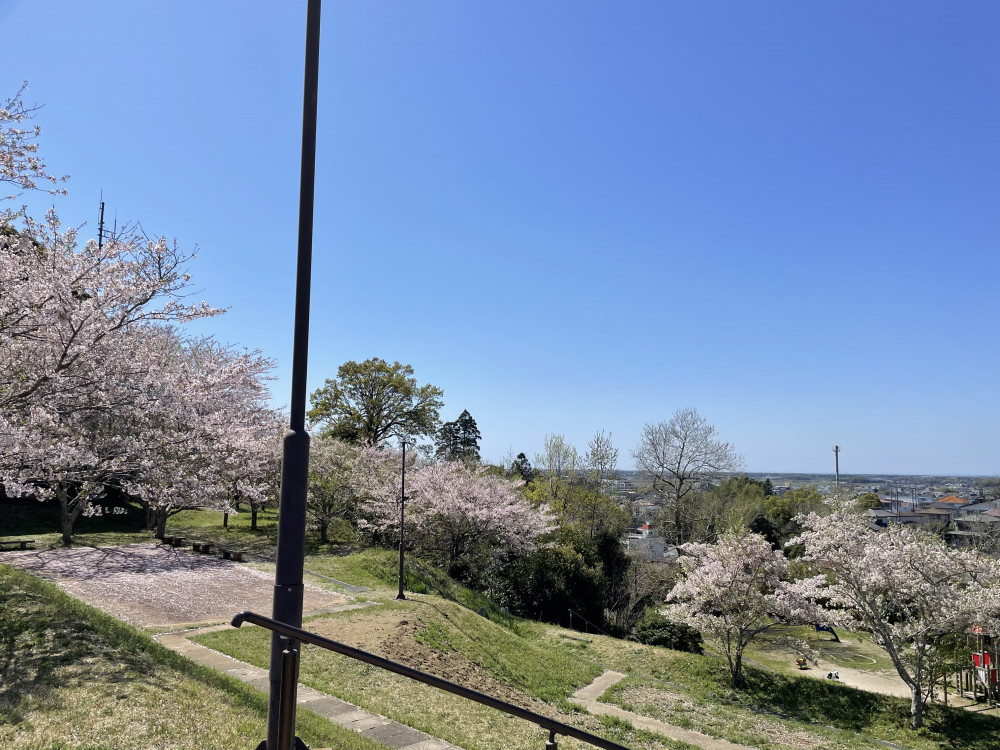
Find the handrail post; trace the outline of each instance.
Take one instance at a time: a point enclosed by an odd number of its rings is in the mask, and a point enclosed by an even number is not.
[[[545,744],[545,750],[558,750],[558,744],[556,740],[556,734],[555,730],[550,730],[550,734],[548,739]]]
[[[296,688],[298,680],[299,653],[295,643],[288,639],[284,639],[288,641],[286,647],[282,652],[282,668],[278,720],[278,750],[292,750],[295,725],[296,703]]]

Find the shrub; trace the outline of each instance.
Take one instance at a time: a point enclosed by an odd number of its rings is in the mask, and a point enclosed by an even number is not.
[[[637,623],[632,632],[631,639],[647,645],[659,646],[686,652],[699,654],[703,653],[703,640],[699,631],[688,625],[669,620],[653,608],[649,608]]]

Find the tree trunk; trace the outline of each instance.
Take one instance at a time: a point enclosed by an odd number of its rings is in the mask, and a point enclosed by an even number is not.
[[[923,725],[923,703],[921,699],[921,692],[918,684],[911,685],[911,727],[918,730]]]
[[[742,654],[742,649],[737,649],[736,653],[730,662],[732,675],[732,684],[735,689],[743,690],[746,686],[745,678],[743,673]]]
[[[60,527],[62,535],[61,543],[65,546],[70,546],[72,541],[73,525],[74,520],[69,510],[68,503],[68,498],[64,491],[58,491],[60,503]]]
[[[224,511],[223,522],[223,528],[228,528],[228,524],[229,514],[227,510],[225,513]]]
[[[168,512],[167,508],[158,508],[155,509],[156,521],[156,537],[162,539],[165,534],[165,527],[168,517]]]
[[[143,505],[145,512],[145,529],[149,531],[155,531],[156,527],[156,518],[154,510],[151,504],[143,500]]]
[[[62,535],[61,542],[64,546],[70,546],[72,543],[73,529],[75,521],[83,510],[85,503],[77,496],[71,500],[70,496],[65,487],[61,485],[57,486],[56,493],[60,503],[60,530]]]
[[[319,527],[320,533],[320,539],[321,543],[328,543],[328,527],[329,523],[326,519],[321,519]]]
[[[258,508],[252,505],[251,510],[251,522],[250,531],[257,531]]]

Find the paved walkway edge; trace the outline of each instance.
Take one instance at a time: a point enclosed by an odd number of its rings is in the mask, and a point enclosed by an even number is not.
[[[613,704],[601,703],[598,700],[610,687],[626,677],[623,673],[607,670],[594,681],[573,694],[572,700],[577,701],[593,714],[614,716],[629,722],[636,728],[654,732],[674,740],[681,741],[709,750],[752,750],[752,748],[672,725],[662,721],[627,711]]]
[[[360,733],[377,743],[401,750],[463,750],[456,746],[415,729],[362,709],[345,701],[300,684],[298,690],[297,704],[346,728]],[[175,632],[157,634],[153,636],[158,642],[195,662],[232,676],[263,692],[267,692],[269,688],[268,671],[243,662],[189,640],[190,636],[232,628],[228,623]]]

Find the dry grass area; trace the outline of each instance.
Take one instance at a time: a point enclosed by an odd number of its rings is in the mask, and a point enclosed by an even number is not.
[[[134,626],[149,627],[223,621],[231,619],[239,611],[248,609],[269,615],[273,591],[273,576],[211,555],[200,555],[187,550],[154,543],[145,543],[116,547],[85,547],[6,553],[3,562],[54,582],[70,594]],[[346,603],[344,596],[306,584],[304,606],[307,611]]]

